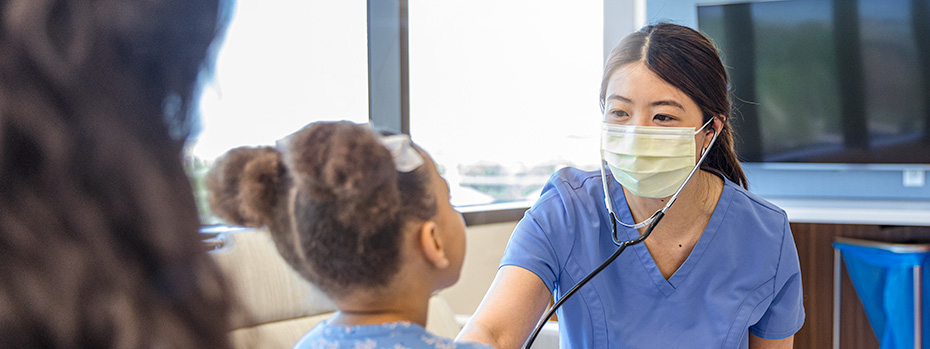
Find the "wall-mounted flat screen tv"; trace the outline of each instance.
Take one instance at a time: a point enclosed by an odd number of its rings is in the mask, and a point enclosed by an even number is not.
[[[930,164],[930,0],[789,0],[698,5],[698,28],[718,46],[731,79],[731,90],[736,112],[732,120],[737,133],[736,146],[741,160],[749,162],[908,164]]]

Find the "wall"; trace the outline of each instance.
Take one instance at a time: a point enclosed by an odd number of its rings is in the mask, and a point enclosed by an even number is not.
[[[707,1],[681,0],[646,0],[646,23],[653,23],[661,21],[670,22],[694,28],[697,28],[697,15],[696,6],[701,3],[707,3]],[[720,1],[714,3],[737,2],[735,1]]]
[[[466,230],[466,253],[464,263],[459,281],[451,287],[440,292],[457,314],[466,315],[473,314],[494,278],[498,269],[498,265],[508,241],[517,222],[509,222],[469,226]]]
[[[605,61],[610,52],[623,37],[639,29],[645,22],[645,0],[604,0],[604,34],[603,38],[604,44],[604,59]]]

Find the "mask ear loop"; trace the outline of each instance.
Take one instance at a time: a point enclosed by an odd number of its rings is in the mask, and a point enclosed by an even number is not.
[[[714,134],[710,143],[707,147],[702,150],[700,158],[682,185],[675,192],[665,206],[661,209],[656,211],[650,218],[635,224],[628,224],[619,220],[614,212],[613,202],[610,195],[608,185],[607,175],[605,170],[606,162],[603,157],[603,152],[601,152],[601,170],[602,185],[604,189],[605,199],[605,203],[612,225],[612,238],[614,242],[618,246],[625,243],[632,244],[644,240],[647,235],[643,235],[636,239],[628,241],[624,241],[619,239],[616,227],[618,223],[625,227],[633,229],[639,229],[647,226],[653,222],[660,215],[664,215],[676,200],[684,188],[698,170],[708,154],[710,149],[714,144],[719,134],[716,129],[712,129]],[[716,118],[712,118],[694,133],[696,134],[702,130]]]

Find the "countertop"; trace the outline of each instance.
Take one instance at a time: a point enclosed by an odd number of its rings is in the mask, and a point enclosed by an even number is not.
[[[795,223],[865,224],[889,225],[930,226],[930,200],[925,201],[909,200],[866,200],[844,199],[802,199],[764,198],[770,202],[780,207],[786,211],[789,221]]]

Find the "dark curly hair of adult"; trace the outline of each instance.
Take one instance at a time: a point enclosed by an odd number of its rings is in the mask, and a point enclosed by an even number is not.
[[[221,273],[202,247],[199,221],[192,190],[182,164],[182,148],[188,133],[199,74],[210,60],[213,40],[222,31],[226,7],[218,0],[0,0],[0,213],[0,346],[12,348],[51,348],[228,347],[230,303]]]
[[[352,289],[371,288],[386,285],[395,276],[401,262],[400,245],[411,223],[426,221],[436,214],[436,203],[430,188],[429,170],[426,164],[408,173],[397,172],[392,155],[379,139],[379,135],[366,126],[343,121],[313,123],[287,138],[283,154],[272,148],[238,148],[230,151],[216,163],[208,176],[211,208],[217,215],[233,224],[257,227],[268,226],[279,250],[287,261],[305,277],[333,297]],[[426,154],[417,148],[422,157]]]

